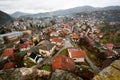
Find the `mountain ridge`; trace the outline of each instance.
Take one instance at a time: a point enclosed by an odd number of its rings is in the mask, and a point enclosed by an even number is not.
[[[35,18],[40,17],[46,17],[55,16],[59,16],[70,15],[75,13],[86,12],[98,11],[102,11],[113,10],[120,10],[120,6],[114,6],[102,7],[98,7],[86,6],[82,6],[80,7],[76,7],[68,9],[60,10],[58,10],[51,12],[40,13],[34,14],[29,14],[29,13],[22,15],[22,12],[21,15],[19,13],[19,17],[22,17],[20,16],[25,17],[31,17]],[[13,14],[11,16],[15,17]]]

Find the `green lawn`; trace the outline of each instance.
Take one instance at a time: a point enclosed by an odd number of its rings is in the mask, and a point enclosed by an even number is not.
[[[25,66],[29,67],[31,67],[37,64],[35,63],[28,58],[25,60],[23,60],[23,65],[24,63],[28,65]]]
[[[40,68],[43,70],[51,71],[51,66],[49,65],[44,65]]]
[[[63,55],[68,56],[68,52],[67,49],[64,49],[63,52],[62,50],[60,54]]]

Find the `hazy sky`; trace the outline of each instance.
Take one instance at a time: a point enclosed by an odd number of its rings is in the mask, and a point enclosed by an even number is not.
[[[116,6],[116,5],[120,6],[120,0],[0,0],[0,10],[4,11],[8,13],[13,13],[17,11],[25,12],[30,13],[46,12],[53,11],[61,9],[66,9],[75,7],[80,6],[91,5],[89,6],[98,7],[112,6]]]

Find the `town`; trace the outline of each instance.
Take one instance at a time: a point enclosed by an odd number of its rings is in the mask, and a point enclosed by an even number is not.
[[[120,35],[120,30],[116,29],[119,31],[115,34],[110,34],[114,36],[109,38],[107,38],[107,34],[106,27],[103,27],[107,24],[110,28],[111,25],[111,31],[114,31],[114,27],[112,30],[112,25],[117,24],[119,25],[120,23],[112,22],[107,22],[107,23],[102,19],[95,18],[88,15],[76,14],[78,15],[72,16],[62,16],[52,17],[54,16],[43,18],[17,18],[15,19],[11,22],[2,26],[0,30],[0,64],[0,80],[14,80],[12,79],[19,80],[119,80],[120,78],[120,64],[119,66],[120,58],[120,50],[119,39],[117,43],[115,42],[118,39],[112,37],[116,36]],[[119,38],[120,40],[120,37],[116,37]],[[110,42],[113,41],[114,39],[114,42]],[[103,75],[106,74],[106,76]],[[108,78],[111,77],[113,78]]]

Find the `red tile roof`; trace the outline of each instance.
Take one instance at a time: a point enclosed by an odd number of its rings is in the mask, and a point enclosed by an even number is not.
[[[84,25],[80,28],[85,29],[86,29],[86,25]]]
[[[71,36],[71,38],[78,39],[79,37],[77,33],[73,33]]]
[[[95,36],[95,34],[90,34],[89,36],[90,38],[94,38]]]
[[[30,41],[26,41],[25,43],[19,45],[20,50],[22,48],[26,48],[32,43]]]
[[[115,45],[111,43],[108,43],[104,45],[107,47],[113,47]]]
[[[66,35],[67,33],[67,31],[63,29],[58,31],[60,32],[58,33]]]
[[[50,29],[49,31],[50,33],[55,32],[57,31],[54,29]]]
[[[3,68],[4,69],[10,69],[15,67],[15,63],[11,62],[7,63],[6,63]]]
[[[84,51],[77,49],[68,49],[68,51],[71,56],[71,58],[84,58],[85,54],[84,55]]]
[[[75,64],[73,59],[70,58],[66,56],[62,55],[57,55],[59,56],[54,57],[52,61],[52,70],[55,71],[57,69],[72,70],[73,69]]]
[[[86,32],[85,31],[81,31],[83,32],[80,32],[80,37],[83,37],[84,36]]]
[[[9,57],[14,55],[14,51],[13,48],[8,48],[6,49],[5,49],[2,55],[2,57],[9,56]]]

